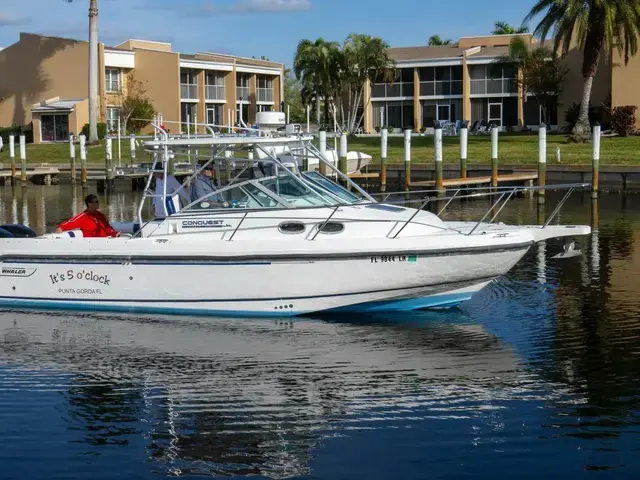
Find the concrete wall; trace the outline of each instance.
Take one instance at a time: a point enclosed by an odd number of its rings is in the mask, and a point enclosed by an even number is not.
[[[536,39],[530,34],[517,34],[513,35],[495,35],[475,37],[461,37],[458,42],[458,47],[464,49],[480,46],[484,47],[503,46],[508,46],[513,38],[521,37],[526,43],[536,43]]]
[[[44,37],[28,34],[21,34],[19,42],[0,52],[0,126],[21,125],[29,124],[32,120],[31,105],[56,97],[63,99],[79,99],[88,97],[88,43],[52,37]]]
[[[171,44],[167,43],[131,39],[124,42],[116,47],[128,50],[140,49],[151,50],[168,53],[172,51]]]

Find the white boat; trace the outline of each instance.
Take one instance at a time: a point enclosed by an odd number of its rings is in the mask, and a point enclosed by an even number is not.
[[[82,238],[81,231],[46,235],[35,238],[1,238],[0,302],[2,306],[136,312],[254,316],[289,316],[328,311],[391,311],[454,306],[466,300],[496,278],[508,272],[536,242],[558,237],[572,237],[590,234],[590,227],[550,225],[557,209],[542,227],[495,224],[488,215],[525,187],[501,191],[497,204],[479,222],[447,222],[422,208],[430,202],[429,197],[417,208],[378,201],[322,159],[310,140],[300,136],[170,139],[163,133],[163,138],[145,142],[160,167],[166,172],[174,157],[188,150],[210,151],[207,162],[213,162],[220,171],[229,151],[251,148],[268,154],[264,162],[271,164],[270,174],[261,178],[240,174],[217,192],[224,202],[203,198],[164,218],[142,221],[144,203],[155,197],[167,197],[166,191],[155,194],[149,192],[151,173],[139,209],[139,228],[134,235],[116,238]],[[350,190],[320,174],[287,167],[268,149],[281,145],[322,161]]]

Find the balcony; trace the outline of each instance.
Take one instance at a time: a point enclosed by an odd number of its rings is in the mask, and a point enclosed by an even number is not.
[[[420,96],[437,96],[462,95],[462,82],[458,80],[446,80],[444,81],[426,81],[420,83]]]
[[[205,88],[206,100],[226,100],[225,89],[224,85],[206,85]]]
[[[271,88],[257,88],[257,101],[260,102],[273,102],[273,89]]]
[[[405,83],[399,82],[392,84],[374,84],[372,87],[372,98],[414,97],[414,83]]]
[[[181,84],[181,98],[189,100],[198,100],[198,84]]]
[[[249,102],[250,100],[250,87],[246,87],[236,86],[236,100],[240,100],[241,97],[245,102]]]
[[[470,80],[470,91],[471,95],[499,95],[514,94],[518,92],[518,88],[516,80],[512,78],[498,78],[496,79],[486,78],[484,79],[474,79]]]

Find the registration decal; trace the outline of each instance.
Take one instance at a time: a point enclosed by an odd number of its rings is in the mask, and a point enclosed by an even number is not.
[[[417,263],[417,256],[413,255],[397,255],[393,256],[371,256],[371,263],[393,263],[402,262]]]

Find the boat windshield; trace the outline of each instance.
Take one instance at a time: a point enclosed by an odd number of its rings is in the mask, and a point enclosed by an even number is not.
[[[278,175],[246,180],[220,189],[215,192],[201,198],[187,206],[183,210],[204,210],[227,208],[242,208],[253,209],[276,208],[291,208],[333,206],[346,203],[357,203],[360,199],[322,175],[312,172],[303,176],[293,176],[284,172]]]

